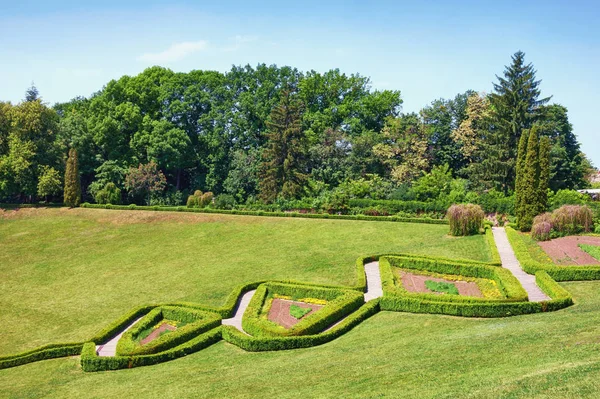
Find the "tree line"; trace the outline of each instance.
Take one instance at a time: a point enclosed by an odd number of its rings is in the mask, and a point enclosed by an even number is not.
[[[197,70],[181,74],[162,67],[151,67],[136,76],[113,80],[88,98],[80,97],[51,107],[43,102],[34,86],[28,90],[24,100],[17,104],[0,102],[0,201],[9,202],[62,201],[67,153],[75,149],[83,201],[182,205],[194,191],[211,192],[231,203],[244,204],[310,199],[333,202],[339,197],[351,197],[435,200],[443,195],[493,192],[502,197],[515,193],[519,140],[532,129],[547,142],[549,157],[549,189],[554,190],[584,187],[591,165],[581,150],[564,106],[550,103],[551,98],[541,98],[540,84],[532,64],[526,64],[524,52],[516,52],[489,94],[469,90],[450,99],[436,99],[417,113],[403,113],[401,91],[372,89],[369,78],[357,74],[347,75],[336,69],[321,73],[271,65],[235,67],[225,73]]]

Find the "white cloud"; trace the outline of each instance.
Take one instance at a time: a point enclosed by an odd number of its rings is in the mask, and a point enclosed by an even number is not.
[[[239,50],[242,46],[244,44],[256,41],[258,38],[257,36],[245,35],[237,35],[229,40],[233,41],[233,45],[227,46],[222,48],[221,50],[225,52],[230,52]]]
[[[166,50],[158,53],[146,53],[138,57],[138,60],[149,62],[173,62],[184,58],[189,55],[206,49],[208,45],[208,41],[202,40],[200,41],[175,43]]]

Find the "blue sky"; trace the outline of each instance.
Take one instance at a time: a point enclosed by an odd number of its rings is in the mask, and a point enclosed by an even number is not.
[[[600,130],[596,121],[599,105],[596,98],[600,91],[600,4],[594,1],[372,1],[305,1],[288,4],[284,2],[124,1],[0,1],[0,100],[18,102],[23,98],[25,89],[34,81],[44,100],[50,103],[68,100],[77,95],[89,96],[113,78],[136,74],[151,65],[161,65],[180,72],[198,69],[228,70],[233,65],[262,63],[294,66],[300,69],[323,71],[334,68],[371,77],[374,88],[401,90],[404,111],[416,111],[437,98],[449,98],[468,89],[490,92],[496,75],[501,73],[515,51],[524,50],[527,60],[535,65],[544,95],[553,95],[553,101],[565,105],[584,151],[600,167]]]

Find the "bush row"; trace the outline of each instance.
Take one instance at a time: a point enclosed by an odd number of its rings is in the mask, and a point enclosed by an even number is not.
[[[117,345],[116,353],[121,356],[151,354],[161,352],[177,346],[187,341],[193,337],[201,334],[220,326],[221,324],[221,317],[217,314],[179,307],[162,306],[154,309],[131,329],[123,334]],[[142,346],[136,341],[140,333],[147,329],[151,328],[163,319],[174,320],[190,323],[168,334],[163,335],[152,341]]]
[[[495,265],[501,266],[501,260],[500,256],[493,234],[492,227],[490,226],[486,226],[485,231],[485,236],[488,246],[490,249],[492,258],[492,262],[491,263]]]
[[[391,214],[402,212],[410,212],[414,213],[425,212],[434,212],[445,213],[447,209],[447,205],[440,203],[416,201],[388,200],[358,199],[353,199],[349,200],[349,207],[368,208],[379,208],[384,210]]]
[[[0,369],[4,369],[42,360],[57,358],[62,357],[80,355],[84,343],[64,343],[62,344],[50,344],[31,350],[11,355],[0,357]]]
[[[94,204],[84,203],[80,207],[89,208],[124,210],[170,211],[217,214],[225,214],[255,216],[288,217],[322,219],[329,219],[369,221],[404,222],[430,224],[449,224],[446,220],[439,219],[419,218],[409,218],[393,216],[378,216],[356,215],[342,215],[322,213],[318,214],[306,213],[284,212],[251,211],[218,209],[206,208],[189,208],[181,206],[177,207],[161,206],[144,206],[128,205]]]
[[[509,241],[524,271],[530,274],[535,274],[539,271],[545,271],[550,277],[556,281],[596,280],[600,280],[600,266],[596,265],[568,266],[560,266],[550,262],[539,262],[532,257],[531,251],[539,248],[537,243],[527,236],[517,232],[511,227],[507,227],[506,230]]]
[[[435,301],[456,302],[470,302],[477,303],[490,301],[499,302],[510,302],[527,301],[528,297],[526,292],[518,281],[508,269],[482,264],[462,264],[457,262],[434,260],[411,256],[403,256],[401,257],[387,257],[380,260],[380,271],[384,292],[393,295],[407,296],[411,298]],[[443,296],[427,293],[410,293],[396,285],[391,266],[407,269],[426,271],[442,274],[459,275],[467,277],[483,278],[493,280],[501,292],[507,297],[503,300],[499,299],[493,300],[482,298],[459,296]]]
[[[126,356],[101,357],[96,354],[96,344],[93,342],[89,342],[84,345],[81,354],[81,365],[83,370],[88,372],[123,369],[151,365],[179,358],[198,351],[211,345],[217,342],[221,339],[221,328],[219,327],[197,336],[188,341],[168,350],[153,354]]]
[[[245,350],[254,352],[284,350],[310,347],[323,344],[331,341],[347,332],[364,320],[380,311],[378,300],[372,300],[362,306],[355,312],[344,319],[337,325],[331,329],[318,334],[297,336],[277,337],[255,337],[244,334],[232,326],[222,326],[222,332],[223,339]]]
[[[283,336],[315,334],[325,329],[357,309],[364,303],[364,296],[356,291],[286,284],[268,283],[259,286],[248,306],[242,320],[242,324],[245,331],[254,336]],[[303,318],[295,325],[289,329],[285,329],[262,317],[264,302],[274,294],[276,294],[298,298],[317,298],[327,300],[327,305],[322,309]]]

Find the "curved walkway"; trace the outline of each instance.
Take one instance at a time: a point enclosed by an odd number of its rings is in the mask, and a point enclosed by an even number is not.
[[[223,325],[229,325],[234,327],[245,334],[248,335],[242,328],[242,318],[256,290],[252,290],[243,294],[238,304],[233,317],[231,318],[221,320]]]
[[[493,227],[492,230],[498,251],[500,255],[502,266],[503,267],[511,271],[513,275],[517,278],[526,291],[531,302],[539,302],[546,301],[551,299],[540,289],[536,283],[535,276],[528,274],[522,269],[508,240],[505,229],[502,227]]]
[[[140,320],[145,316],[142,316],[130,323],[130,324],[118,334],[106,343],[105,344],[96,346],[96,353],[100,356],[116,356],[116,350],[117,344],[120,339],[124,333],[130,329]]]

